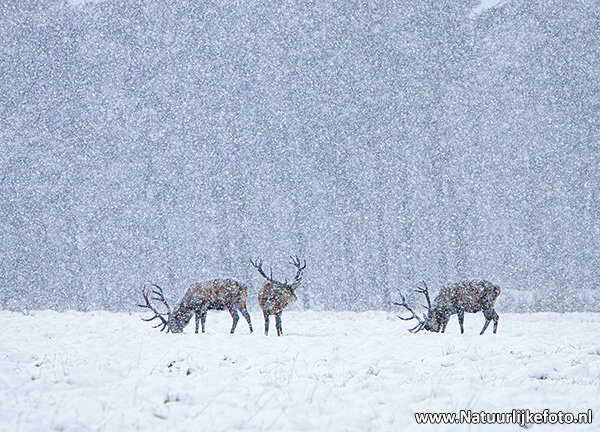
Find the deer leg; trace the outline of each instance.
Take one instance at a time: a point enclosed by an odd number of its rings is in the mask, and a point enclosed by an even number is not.
[[[240,312],[247,322],[249,326],[250,332],[251,334],[253,331],[252,325],[251,323],[251,319],[249,314],[246,308],[245,307],[242,309],[240,309]]]
[[[200,313],[201,312],[197,311],[195,313],[195,333],[198,334],[200,321]]]
[[[233,308],[229,308],[231,309],[228,309],[230,314],[231,314],[233,321],[232,327],[230,331],[230,335],[234,333],[239,319],[239,315],[237,311]]]
[[[498,325],[499,315],[494,311],[496,310],[492,309],[493,313],[493,319],[494,323],[493,328],[493,333],[496,333]]]
[[[269,327],[269,317],[268,313],[264,310],[263,311],[264,319],[265,323],[264,330],[265,335],[268,335]]]
[[[277,336],[282,336],[282,326],[281,317],[281,313],[275,315],[276,321]]]
[[[205,324],[207,312],[207,309],[203,308],[200,312],[201,323],[202,333],[205,333]]]
[[[444,333],[450,318],[449,316],[445,317],[444,316],[442,323],[441,333]]]
[[[484,334],[484,333],[489,325],[490,321],[492,320],[493,314],[494,312],[490,310],[484,310],[483,313],[486,320],[484,325],[480,333],[480,335]]]
[[[465,333],[464,332],[464,312],[465,311],[461,310],[458,313],[458,320],[460,327],[461,334]]]

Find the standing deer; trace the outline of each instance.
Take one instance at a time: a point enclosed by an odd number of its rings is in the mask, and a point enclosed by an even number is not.
[[[282,328],[281,315],[283,310],[291,303],[295,302],[297,299],[295,291],[301,283],[303,270],[306,268],[306,260],[302,266],[299,258],[290,257],[292,262],[289,262],[297,268],[297,272],[292,283],[288,283],[286,278],[284,283],[274,280],[271,272],[270,276],[266,275],[262,268],[262,261],[258,261],[254,262],[250,260],[251,263],[266,280],[263,285],[259,293],[258,298],[259,304],[263,312],[265,323],[265,335],[268,335],[269,327],[269,315],[275,315],[277,333],[278,337],[282,335]]]
[[[216,279],[202,284],[195,283],[188,289],[176,309],[172,311],[165,298],[162,290],[159,286],[152,284],[155,289],[151,291],[156,297],[151,298],[163,303],[167,309],[166,317],[151,305],[148,297],[149,293],[145,288],[141,291],[146,304],[137,306],[151,310],[155,313],[154,317],[142,320],[149,321],[159,318],[161,322],[153,328],[162,326],[161,331],[167,328],[167,332],[181,333],[190,320],[192,315],[195,314],[195,333],[198,333],[200,320],[202,325],[202,333],[205,333],[205,323],[207,310],[228,310],[232,317],[233,323],[229,333],[234,334],[239,318],[238,309],[249,324],[250,333],[253,332],[250,316],[246,308],[247,286],[232,279]]]
[[[415,333],[423,329],[433,332],[444,332],[451,315],[457,314],[461,332],[464,333],[464,313],[475,313],[482,311],[486,320],[480,334],[484,334],[490,322],[494,320],[493,333],[497,331],[499,317],[494,308],[494,304],[501,291],[499,286],[495,285],[488,281],[464,281],[443,286],[432,306],[426,284],[423,280],[423,287],[414,291],[425,295],[428,304],[427,308],[428,314],[422,320],[407,303],[405,297],[400,293],[402,303],[393,303],[405,308],[413,314],[408,318],[398,317],[403,320],[417,319],[420,323],[409,331]]]

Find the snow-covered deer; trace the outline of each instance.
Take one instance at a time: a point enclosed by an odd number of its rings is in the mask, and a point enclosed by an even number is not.
[[[145,303],[137,306],[153,311],[155,315],[151,318],[142,320],[149,321],[159,318],[161,322],[154,327],[162,326],[161,331],[166,330],[175,333],[181,333],[194,313],[196,320],[195,333],[198,333],[200,320],[202,327],[202,333],[205,333],[205,323],[207,310],[228,310],[232,317],[233,321],[230,333],[234,334],[239,318],[238,309],[248,323],[251,334],[253,330],[250,316],[246,308],[247,292],[247,286],[232,279],[215,279],[201,284],[195,283],[188,289],[176,309],[172,311],[165,298],[162,290],[159,286],[152,284],[154,288],[151,293],[156,296],[151,299],[159,301],[167,307],[167,314],[161,313],[152,306],[148,297],[150,292],[144,288],[142,292]]]
[[[278,337],[282,335],[282,329],[281,314],[286,307],[297,300],[295,292],[302,280],[302,273],[306,266],[306,260],[302,265],[299,258],[291,258],[291,264],[297,268],[297,272],[292,282],[288,284],[287,279],[283,283],[273,279],[272,271],[268,277],[263,270],[261,261],[254,262],[250,260],[251,264],[256,268],[262,277],[266,279],[259,293],[258,298],[259,304],[263,312],[265,323],[265,335],[268,335],[269,327],[269,315],[275,315],[277,333]]]
[[[499,317],[494,308],[494,304],[501,291],[499,286],[495,285],[488,281],[483,280],[479,281],[463,281],[445,285],[435,299],[432,306],[430,299],[427,284],[423,281],[423,286],[414,291],[425,295],[427,303],[428,314],[421,319],[406,302],[405,297],[400,293],[401,301],[393,304],[406,308],[413,316],[406,318],[398,317],[403,320],[417,319],[420,323],[409,331],[415,333],[423,329],[433,332],[444,332],[451,315],[457,314],[461,332],[464,333],[464,313],[475,313],[482,311],[486,320],[480,334],[484,333],[489,324],[493,319],[493,334],[497,331]]]

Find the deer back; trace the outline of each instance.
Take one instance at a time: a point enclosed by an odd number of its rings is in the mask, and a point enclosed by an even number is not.
[[[450,284],[444,286],[434,301],[434,308],[439,309],[446,309],[452,312],[462,309],[466,312],[476,312],[492,308],[496,299],[500,293],[500,288],[488,281],[463,281]]]
[[[222,310],[230,308],[239,309],[245,309],[248,289],[247,286],[232,279],[215,279],[201,284],[197,283],[193,284],[187,291],[182,300],[181,305],[186,305],[191,308],[205,307],[208,309],[213,309]]]
[[[258,296],[259,305],[261,306],[262,310],[271,313],[279,313],[289,305],[297,300],[293,287],[276,284],[267,280],[263,285]]]

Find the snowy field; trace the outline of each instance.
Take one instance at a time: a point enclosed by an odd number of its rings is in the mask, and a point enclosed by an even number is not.
[[[464,335],[460,335],[455,316],[450,322],[446,334],[408,333],[409,325],[384,312],[348,313],[287,312],[283,314],[284,338],[262,335],[262,319],[256,311],[252,315],[256,332],[250,336],[245,322],[240,320],[236,335],[227,334],[232,320],[226,312],[208,312],[207,335],[193,335],[193,322],[181,335],[163,334],[138,319],[143,315],[101,312],[85,313],[34,312],[29,315],[0,311],[3,330],[0,339],[0,430],[63,431],[191,430],[208,431],[253,430],[293,431],[524,430],[517,425],[467,426],[416,426],[413,413],[422,411],[453,412],[463,409],[503,412],[518,408],[574,412],[593,410],[596,418],[600,413],[600,314],[576,313],[500,314],[499,334],[478,335],[484,316],[466,314]],[[590,426],[531,426],[530,430],[599,430],[598,417]]]

